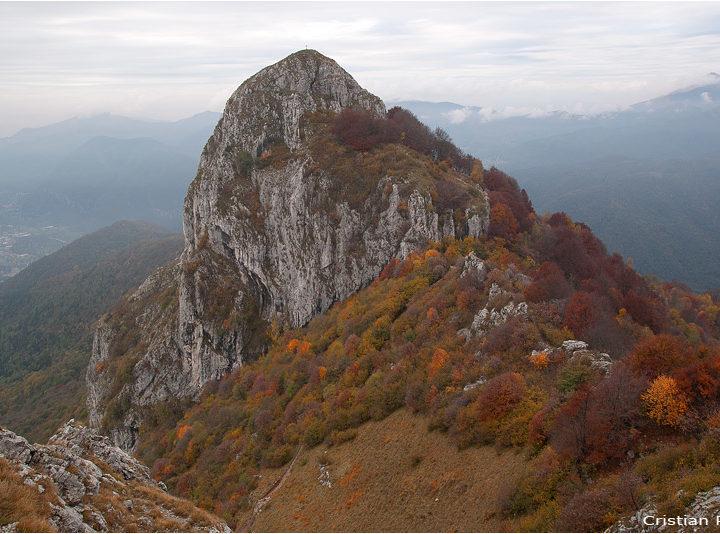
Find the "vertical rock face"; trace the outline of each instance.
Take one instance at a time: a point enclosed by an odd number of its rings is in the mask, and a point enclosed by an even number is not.
[[[354,235],[353,224],[357,223],[348,212],[339,231],[333,232],[325,218],[317,216],[318,194],[323,195],[319,176],[307,176],[307,158],[301,158],[284,168],[239,177],[238,164],[243,158],[260,157],[269,145],[280,142],[293,151],[299,150],[305,133],[300,122],[306,114],[322,110],[339,111],[351,107],[384,117],[385,107],[381,100],[366,91],[334,61],[314,51],[307,50],[294,54],[256,74],[241,85],[229,99],[222,117],[203,152],[197,175],[187,195],[184,213],[185,250],[183,260],[187,266],[203,241],[203,263],[214,263],[214,267],[203,266],[199,270],[185,269],[181,275],[179,329],[184,350],[190,355],[193,385],[196,391],[209,379],[219,377],[241,361],[244,354],[258,351],[258,346],[248,346],[250,339],[267,326],[261,322],[272,318],[275,311],[283,312],[291,325],[300,325],[338,298],[330,268],[336,243]],[[206,278],[219,276],[234,280],[226,295],[240,312],[256,316],[253,325],[237,324],[231,333],[221,332],[225,316],[218,325],[207,306],[213,283]],[[365,280],[360,273],[345,273],[356,279],[355,283],[342,280],[337,284],[358,286]],[[266,210],[264,220],[258,224],[256,214]],[[219,258],[223,267],[217,272]]]
[[[124,448],[132,448],[133,433],[129,428],[139,423],[132,407],[179,397],[196,396],[208,380],[218,378],[264,350],[270,325],[298,327],[375,279],[390,258],[404,255],[444,236],[479,236],[487,231],[489,210],[485,193],[458,174],[401,145],[387,147],[379,164],[372,154],[337,152],[351,162],[342,166],[322,148],[332,145],[327,117],[350,107],[384,118],[386,109],[381,100],[364,90],[333,60],[307,49],[263,70],[243,83],[229,99],[223,116],[203,152],[197,175],[187,194],[184,211],[185,246],[177,279],[177,308],[174,331],[165,331],[161,342],[144,325],[155,323],[152,309],[136,311],[147,349],[134,366],[132,380],[119,390],[100,364],[112,360],[113,333],[119,329],[109,317],[96,332],[96,347],[88,373],[90,421],[97,426],[106,417],[110,395],[123,400],[112,405],[124,408],[109,429]],[[467,205],[443,208],[433,205],[432,180],[448,180],[466,192]],[[383,161],[392,161],[392,167],[383,168]]]

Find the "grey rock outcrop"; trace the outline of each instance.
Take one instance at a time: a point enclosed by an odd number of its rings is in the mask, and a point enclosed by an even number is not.
[[[483,261],[476,256],[474,252],[471,251],[465,258],[463,264],[463,268],[461,276],[472,276],[478,284],[484,281],[487,275],[487,269]]]
[[[197,510],[189,503],[182,503],[187,512],[184,518],[178,518],[174,510],[165,509],[174,498],[167,496],[168,503],[153,496],[164,495],[164,489],[150,477],[148,468],[111,443],[109,439],[71,420],[62,427],[50,439],[47,445],[31,444],[21,437],[8,430],[0,429],[0,456],[6,460],[25,484],[47,498],[51,514],[48,520],[51,526],[61,531],[72,532],[83,532],[106,531],[111,528],[104,516],[112,512],[114,530],[123,525],[122,520],[123,511],[116,508],[108,509],[108,494],[124,495],[134,509],[145,510],[151,507],[169,517],[182,520],[171,523],[177,527],[208,531],[230,531],[223,522]],[[150,518],[146,518],[145,529],[152,530],[157,528]],[[190,515],[194,510],[203,520],[190,521]],[[128,515],[126,524],[136,523],[137,517]]]
[[[392,155],[398,163],[369,179],[361,174],[352,174],[362,187],[347,183],[348,179],[327,162],[312,143],[329,127],[315,116],[351,108],[384,117],[383,101],[364,90],[333,60],[307,49],[263,70],[243,83],[228,101],[225,112],[203,152],[196,177],[188,191],[184,211],[185,247],[175,281],[178,297],[174,318],[157,318],[164,313],[151,298],[143,309],[136,307],[135,327],[143,331],[139,338],[146,346],[137,358],[131,377],[110,400],[110,392],[119,389],[106,369],[111,367],[114,338],[120,328],[109,319],[98,327],[88,374],[88,409],[92,426],[104,426],[124,449],[131,450],[142,419],[136,407],[175,398],[196,397],[206,382],[220,377],[264,351],[270,325],[297,327],[374,280],[392,257],[402,257],[443,236],[481,236],[489,226],[489,206],[486,193],[453,171],[438,170],[444,178],[473,193],[463,210],[440,209],[433,204],[427,179],[418,177],[428,169],[416,153],[400,145]],[[123,407],[109,423],[107,406]],[[363,168],[365,155],[356,153],[353,166]]]
[[[577,361],[582,361],[588,364],[591,368],[599,370],[606,374],[609,373],[613,365],[613,361],[609,354],[589,349],[588,343],[578,340],[565,340],[562,344],[561,349],[565,354],[570,356],[569,360],[572,362]]]
[[[695,497],[682,514],[678,514],[668,517],[658,513],[656,504],[651,500],[633,515],[617,522],[604,532],[716,532],[718,525],[718,517],[720,517],[720,487],[716,486],[707,491],[697,493]]]
[[[476,336],[484,336],[492,329],[503,324],[513,317],[527,317],[528,309],[527,303],[523,301],[516,303],[512,299],[513,297],[510,293],[504,290],[497,284],[493,283],[488,292],[488,303],[476,313],[469,330],[470,334]],[[500,306],[493,305],[493,302],[504,297],[512,300]],[[467,335],[466,340],[470,341]]]
[[[588,344],[586,342],[578,340],[564,340],[561,346],[562,350],[568,353],[572,353],[578,350],[585,350],[588,348]]]
[[[269,141],[280,139],[293,151],[301,145],[303,134],[300,124],[306,112],[329,110],[337,113],[347,108],[369,111],[379,116],[385,116],[385,105],[381,100],[364,89],[333,60],[313,50],[304,50],[291,55],[279,62],[260,71],[242,84],[228,100],[223,115],[202,155],[200,170],[211,173],[209,177],[223,181],[232,171],[232,161],[225,157],[226,151],[247,151],[257,158],[261,155]]]

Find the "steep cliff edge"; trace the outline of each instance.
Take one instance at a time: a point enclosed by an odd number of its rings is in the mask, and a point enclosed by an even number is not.
[[[96,333],[92,359],[87,372],[89,423],[111,433],[116,443],[128,450],[134,447],[139,429],[147,419],[147,407],[160,402],[197,396],[203,385],[262,353],[272,333],[287,326],[296,328],[375,279],[391,258],[403,256],[445,236],[478,238],[490,225],[487,194],[451,166],[401,144],[387,144],[362,152],[341,145],[331,131],[337,113],[350,108],[382,119],[386,114],[383,102],[363,89],[333,60],[307,49],[263,70],[243,83],[228,101],[225,112],[203,152],[197,175],[186,196],[184,215],[185,246],[180,266],[164,269],[102,321]]]

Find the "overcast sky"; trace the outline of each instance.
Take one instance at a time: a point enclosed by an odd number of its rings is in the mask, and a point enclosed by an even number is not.
[[[206,110],[220,110],[236,86],[259,69],[307,46],[334,58],[366,88],[386,100],[420,99],[504,109],[591,112],[632,104],[700,81],[710,71],[720,71],[720,3],[654,3],[538,2],[386,3],[223,2],[219,3],[114,3],[0,2],[0,136],[10,135],[22,127],[43,125],[73,116],[106,112],[157,119],[178,119]]]

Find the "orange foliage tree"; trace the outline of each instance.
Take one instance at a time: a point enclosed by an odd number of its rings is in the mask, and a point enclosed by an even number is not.
[[[320,380],[324,380],[326,378],[327,372],[327,368],[324,366],[319,366],[318,369],[318,375]]]
[[[289,351],[299,355],[307,355],[311,348],[311,343],[309,342],[296,339],[291,339],[286,346],[286,349]]]
[[[714,355],[691,364],[679,371],[674,377],[681,391],[689,398],[698,395],[705,400],[716,399],[720,396],[720,355]]]
[[[687,401],[673,378],[663,375],[659,375],[651,384],[647,391],[641,396],[645,403],[649,416],[657,422],[668,426],[677,427],[682,420],[688,408]]]
[[[450,357],[446,351],[442,349],[436,349],[434,353],[431,361],[428,367],[428,377],[432,379],[445,364],[446,364]]]
[[[483,421],[502,418],[524,398],[526,391],[526,385],[523,376],[517,373],[511,372],[507,372],[496,377],[488,382],[477,400],[477,408],[478,420]]]
[[[528,356],[528,358],[533,365],[538,369],[544,369],[549,365],[550,361],[549,355],[544,351],[540,351],[542,352],[537,352]]]
[[[512,239],[517,233],[519,225],[511,209],[505,203],[499,202],[491,207],[489,235],[501,237],[507,239]]]

